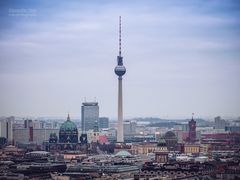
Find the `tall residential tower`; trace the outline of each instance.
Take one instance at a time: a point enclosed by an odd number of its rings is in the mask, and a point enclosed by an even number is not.
[[[124,65],[123,64],[123,57],[121,55],[121,15],[119,18],[119,55],[117,57],[117,66],[115,68],[115,73],[118,77],[118,121],[117,138],[117,142],[124,142],[123,133],[123,108],[122,85],[122,76],[126,73],[126,69]]]

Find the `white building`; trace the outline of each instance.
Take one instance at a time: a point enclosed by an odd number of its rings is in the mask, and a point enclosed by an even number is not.
[[[13,140],[13,126],[15,118],[12,115],[11,117],[3,118],[0,119],[0,137],[5,137],[8,141],[10,144]]]
[[[124,122],[124,126],[123,124],[124,131],[123,129],[124,135],[129,135],[136,134],[136,128],[137,124],[136,121],[132,121],[129,120],[125,121]]]
[[[230,124],[229,123],[223,119],[222,120],[220,116],[217,117],[216,116],[214,120],[215,122],[214,129],[225,129],[226,126]]]

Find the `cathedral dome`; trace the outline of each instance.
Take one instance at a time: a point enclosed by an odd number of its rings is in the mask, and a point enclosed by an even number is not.
[[[61,125],[60,130],[61,131],[71,131],[69,132],[73,131],[76,131],[77,129],[77,125],[76,127],[75,123],[71,122],[73,121],[68,120],[66,121]]]
[[[177,136],[173,133],[175,132],[169,131],[165,133],[164,138],[167,139],[175,139],[176,137]]]
[[[169,131],[165,133],[164,137],[163,137],[166,142],[166,143],[168,150],[172,151],[177,150],[177,145],[178,141],[177,137],[174,132],[170,131]]]
[[[76,124],[71,121],[69,115],[68,116],[67,121],[66,121],[61,125],[59,133],[59,142],[62,143],[78,143],[78,130]]]

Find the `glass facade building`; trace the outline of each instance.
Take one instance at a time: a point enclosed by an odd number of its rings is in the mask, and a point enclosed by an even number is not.
[[[85,133],[87,131],[92,129],[93,130],[96,124],[99,120],[99,107],[97,102],[84,102],[83,104],[82,102],[81,113],[81,124],[82,132]]]
[[[99,129],[108,128],[109,128],[109,118],[105,117],[100,117],[99,120],[98,125],[99,123]]]

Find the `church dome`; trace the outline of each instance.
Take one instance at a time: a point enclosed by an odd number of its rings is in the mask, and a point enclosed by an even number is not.
[[[66,121],[61,125],[59,133],[59,142],[62,143],[78,143],[78,131],[77,127],[75,123],[71,121],[69,115],[68,116],[67,121]]]
[[[177,137],[174,132],[170,131],[169,131],[165,133],[164,137],[163,137],[166,142],[166,143],[168,150],[172,151],[177,150],[177,145],[178,141]]]
[[[61,131],[71,131],[69,132],[77,130],[77,125],[76,127],[75,123],[71,122],[73,121],[68,120],[66,121],[61,125],[60,130]]]
[[[169,132],[166,132],[164,136],[165,140],[168,139],[175,139],[176,137],[175,133],[171,131],[167,131]]]

